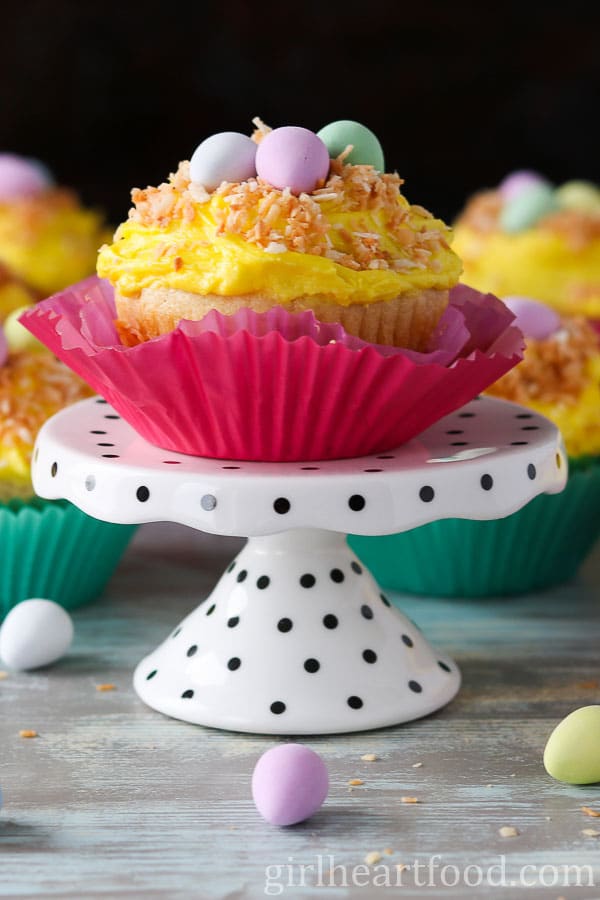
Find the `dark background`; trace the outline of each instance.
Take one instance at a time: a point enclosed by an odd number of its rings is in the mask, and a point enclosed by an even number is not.
[[[0,36],[0,149],[35,156],[47,162],[60,182],[77,187],[86,202],[103,207],[116,223],[127,213],[130,187],[159,183],[206,135],[223,130],[251,131],[251,118],[258,114],[270,125],[299,124],[316,130],[336,118],[354,118],[371,127],[382,141],[388,170],[397,169],[406,182],[406,196],[451,219],[470,191],[497,183],[509,170],[524,166],[540,170],[557,183],[574,177],[598,180],[599,21],[592,2],[528,3],[385,2],[378,0],[289,3],[231,1],[226,3],[93,2],[3,2]]]

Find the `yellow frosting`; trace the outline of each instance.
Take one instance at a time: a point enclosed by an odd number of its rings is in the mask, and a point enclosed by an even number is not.
[[[52,190],[42,195],[12,203],[0,203],[0,261],[4,263],[16,274],[45,297],[93,273],[98,249],[107,236],[98,212],[83,209],[70,194],[59,190]],[[17,305],[22,305],[22,300]]]
[[[494,293],[500,296],[520,295],[542,300],[565,314],[582,314],[591,317],[600,317],[600,239],[592,239],[580,248],[572,247],[564,237],[548,228],[534,228],[513,235],[497,231],[483,232],[458,222],[455,229],[454,248],[462,259],[464,269],[462,279],[465,283],[479,290]]]
[[[112,245],[103,247],[98,258],[98,274],[110,280],[124,297],[137,297],[144,288],[161,286],[199,294],[217,294],[223,296],[261,294],[272,298],[274,302],[284,303],[300,296],[320,295],[344,306],[390,299],[407,292],[431,288],[448,289],[458,281],[461,269],[460,259],[448,247],[440,246],[428,260],[426,267],[399,272],[388,269],[352,269],[324,256],[287,250],[271,252],[237,234],[217,234],[216,210],[225,200],[213,194],[207,202],[194,204],[195,212],[193,220],[173,219],[162,227],[129,220],[119,227]],[[321,202],[321,209],[331,228],[329,234],[333,248],[342,252],[348,251],[343,231],[374,232],[381,236],[380,247],[396,258],[403,258],[403,249],[387,228],[384,210],[341,211],[331,203]],[[448,237],[448,229],[441,221],[412,213],[409,226],[416,231],[437,229]],[[398,203],[408,208],[406,200],[399,195]]]

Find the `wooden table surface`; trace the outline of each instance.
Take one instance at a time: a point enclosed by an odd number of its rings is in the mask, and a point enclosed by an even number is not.
[[[600,822],[581,813],[582,805],[600,808],[600,788],[558,785],[545,774],[541,761],[544,743],[553,726],[572,709],[598,701],[600,670],[599,620],[600,552],[589,560],[578,582],[544,594],[509,600],[469,602],[402,598],[401,605],[430,638],[457,658],[465,681],[457,700],[441,712],[412,724],[366,733],[301,739],[325,757],[332,783],[326,806],[307,823],[288,829],[273,828],[260,819],[251,801],[250,778],[256,759],[278,739],[209,730],[165,718],[141,704],[131,686],[132,669],[208,591],[241,542],[233,539],[214,539],[177,526],[158,525],[141,528],[102,600],[75,612],[76,638],[70,655],[52,668],[34,673],[10,673],[0,684],[0,777],[5,803],[0,816],[0,897],[131,898],[378,897],[600,898],[600,838],[581,834]],[[365,855],[380,852],[382,861],[366,870]],[[518,836],[500,837],[502,826],[515,826]],[[20,729],[36,729],[36,739],[19,738]],[[114,683],[115,691],[97,692],[100,683]],[[418,804],[401,803],[402,796],[417,797]],[[377,754],[377,762],[361,761],[366,753]],[[363,779],[363,786],[348,787],[353,778]]]

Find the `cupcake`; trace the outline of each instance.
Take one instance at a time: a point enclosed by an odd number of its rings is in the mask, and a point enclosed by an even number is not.
[[[31,455],[37,432],[45,420],[65,406],[89,396],[91,390],[63,364],[37,342],[14,320],[8,329],[8,347],[4,331],[0,331],[0,540],[2,547],[2,565],[0,569],[0,619],[17,603],[32,596],[52,599],[69,608],[92,599],[100,593],[123,552],[132,532],[128,527],[111,525],[92,519],[67,502],[44,501],[34,496],[30,473]]]
[[[402,181],[397,174],[383,173],[383,155],[376,137],[359,123],[333,123],[317,135],[303,128],[287,127],[270,130],[260,122],[253,138],[234,133],[217,134],[203,142],[163,185],[131,192],[134,206],[112,243],[100,251],[97,273],[113,284],[121,331],[133,342],[144,341],[172,331],[182,319],[198,321],[213,309],[228,316],[243,308],[263,313],[278,305],[293,313],[311,310],[320,322],[340,323],[347,332],[369,342],[424,350],[447,305],[449,289],[458,282],[462,265],[449,245],[450,229],[421,206],[410,204],[401,193]],[[365,146],[365,133],[371,136],[371,145]]]
[[[230,132],[209,137],[163,186],[133,192],[134,207],[112,243],[100,249],[97,279],[90,279],[43,302],[22,319],[27,327],[101,394],[148,441],[165,449],[215,458],[267,461],[317,460],[360,456],[397,446],[469,400],[520,360],[522,335],[512,324],[513,316],[501,302],[457,283],[462,265],[449,246],[449,229],[419,206],[411,206],[400,192],[401,178],[384,172],[382,149],[373,133],[356,122],[336,122],[316,134],[300,127],[269,129],[259,121],[253,138]]]
[[[478,193],[469,202],[456,222],[454,247],[462,259],[464,268],[463,281],[479,290],[490,291],[500,296],[520,295],[534,297],[568,315],[582,314],[592,318],[600,318],[600,189],[588,182],[568,182],[556,188],[534,172],[515,172],[504,180],[497,189]]]
[[[9,268],[0,262],[0,321],[6,318],[9,313],[15,310],[24,309],[37,300],[38,296],[22,279],[14,275]]]
[[[107,233],[102,217],[95,211],[84,209],[71,191],[54,185],[48,171],[35,161],[5,153],[0,155],[0,261],[39,298],[45,297],[92,273],[95,268],[97,252]],[[27,300],[2,298],[0,291],[0,318]]]
[[[561,430],[569,458],[569,475],[566,489],[559,495],[541,495],[519,511],[503,519],[492,521],[443,520],[406,533],[378,538],[352,537],[350,543],[384,585],[413,593],[452,596],[487,596],[519,593],[548,587],[573,577],[600,534],[600,347],[598,333],[585,318],[562,315],[544,304],[520,296],[506,299],[527,339],[524,361],[492,385],[485,393],[521,404],[551,419]]]

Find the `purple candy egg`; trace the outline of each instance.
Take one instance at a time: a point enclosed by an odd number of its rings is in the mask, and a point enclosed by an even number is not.
[[[323,141],[313,132],[302,127],[286,126],[272,131],[261,140],[256,155],[256,168],[259,176],[274,187],[282,190],[288,187],[295,194],[312,192],[320,182],[326,180],[329,170],[330,162],[329,153]]]
[[[545,340],[557,332],[561,327],[561,318],[555,311],[543,303],[526,297],[516,296],[504,297],[504,303],[516,317],[515,324],[523,333],[526,338],[537,340]]]
[[[541,175],[531,170],[520,170],[512,173],[505,177],[498,187],[504,201],[508,202],[521,194],[530,187],[539,185],[550,186],[549,182]]]
[[[263,818],[273,825],[286,826],[301,822],[313,815],[322,805],[327,795],[329,783],[328,774],[325,764],[319,755],[306,746],[292,743],[286,743],[274,747],[264,753],[259,759],[255,767],[252,778],[252,794],[256,808]]]
[[[51,184],[51,180],[45,168],[34,160],[30,160],[13,154],[0,153],[0,202],[10,201],[33,196],[42,192]]]

